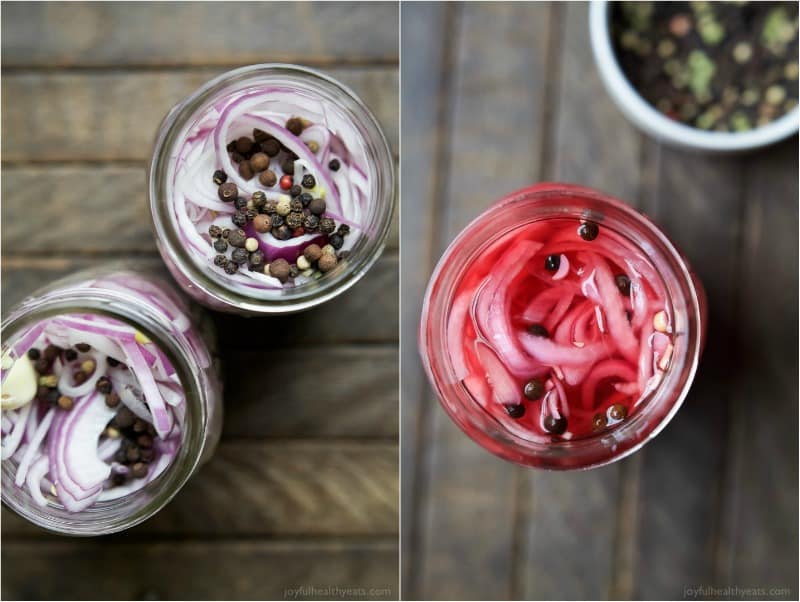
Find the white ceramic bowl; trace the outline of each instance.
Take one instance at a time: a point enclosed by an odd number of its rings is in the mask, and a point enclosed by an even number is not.
[[[592,49],[601,78],[610,96],[627,118],[643,131],[668,144],[696,150],[715,152],[743,152],[772,144],[796,133],[800,122],[800,111],[798,107],[769,124],[748,131],[735,133],[706,131],[677,122],[665,116],[645,100],[633,87],[622,72],[613,50],[609,26],[609,2],[605,0],[593,0],[590,4],[590,33]]]

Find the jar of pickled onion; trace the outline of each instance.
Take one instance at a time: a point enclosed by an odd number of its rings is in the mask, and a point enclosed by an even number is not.
[[[149,518],[165,505],[215,449],[222,426],[221,390],[211,324],[197,308],[192,309],[170,283],[131,264],[119,263],[80,272],[39,290],[18,304],[2,322],[2,501],[30,522],[49,530],[70,535],[98,535],[124,530]]]
[[[206,83],[172,109],[159,127],[149,171],[149,203],[159,250],[175,279],[194,300],[217,310],[248,315],[283,313],[305,310],[337,296],[357,282],[382,253],[392,218],[395,193],[393,158],[378,121],[352,90],[320,71],[292,65],[262,64],[232,70]]]
[[[544,183],[511,194],[497,202],[462,231],[443,254],[431,278],[423,306],[419,342],[423,365],[444,409],[467,435],[494,454],[524,465],[552,469],[581,469],[604,465],[632,453],[662,430],[682,405],[697,370],[705,337],[706,305],[704,290],[683,256],[653,222],[624,203],[597,191],[568,184]]]

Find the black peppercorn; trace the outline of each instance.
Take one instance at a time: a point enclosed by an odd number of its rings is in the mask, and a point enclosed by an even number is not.
[[[258,211],[254,209],[248,209],[245,213],[247,223],[253,221],[258,214]]]
[[[262,143],[261,147],[264,153],[271,157],[275,157],[280,151],[280,144],[277,140],[273,138],[266,141]]]
[[[310,193],[304,192],[300,194],[298,198],[304,207],[308,206],[313,199],[313,197]]]
[[[302,193],[302,189],[300,185],[293,184],[290,189],[290,194],[292,197],[296,197],[300,195]]]
[[[96,383],[96,389],[102,393],[106,394],[111,393],[113,386],[111,382],[107,377],[103,376]]]
[[[350,232],[350,226],[346,224],[340,224],[337,231],[342,237],[347,236]]]
[[[131,427],[134,423],[137,417],[126,406],[122,406],[117,412],[115,419],[116,422],[119,427],[125,429]]]
[[[227,181],[227,175],[224,171],[220,170],[216,170],[213,175],[213,182],[219,186]]]
[[[232,217],[232,221],[236,226],[242,227],[246,225],[247,219],[245,213],[241,211],[236,211]]]
[[[41,354],[40,350],[36,348],[30,348],[27,352],[27,357],[33,361],[39,360],[38,359],[40,358]]]
[[[329,239],[329,243],[334,249],[339,250],[343,246],[344,240],[342,236],[338,234],[332,234]]]
[[[505,409],[509,416],[516,419],[522,417],[525,413],[525,409],[524,405],[518,404],[520,405],[514,404],[505,405]]]
[[[294,278],[295,278],[299,275],[300,271],[296,264],[291,264],[290,266],[289,277],[293,279]]]
[[[534,378],[527,382],[523,388],[523,392],[526,398],[533,400],[539,399],[544,393],[545,388],[544,384],[540,379]]]
[[[329,234],[333,232],[336,227],[335,223],[333,219],[326,217],[322,217],[320,221],[319,227],[321,232],[325,234]]]
[[[532,324],[527,328],[527,332],[535,336],[546,338],[549,338],[549,333],[543,325],[539,324]]]
[[[273,200],[267,200],[263,208],[263,212],[269,215],[274,215],[277,211],[277,201]]]
[[[294,212],[298,212],[302,213],[303,209],[303,205],[299,198],[295,198],[290,201],[290,211]]]
[[[245,242],[247,237],[244,231],[240,229],[230,231],[228,238],[228,242],[231,246],[241,248],[245,246]]]
[[[315,215],[312,214],[305,217],[303,224],[304,228],[309,231],[315,231],[319,226],[319,218]]]
[[[142,462],[149,463],[153,460],[155,456],[155,451],[151,448],[144,448],[140,450],[140,459]]]
[[[267,200],[264,191],[256,191],[251,195],[251,199],[252,203],[255,208],[259,209],[265,206]]]
[[[254,252],[249,254],[248,261],[248,265],[251,271],[257,271],[265,265],[265,258],[263,252],[259,250],[254,251]]]
[[[273,228],[277,228],[283,225],[284,225],[284,221],[285,221],[283,216],[276,214],[272,216],[272,226]]]
[[[292,237],[292,230],[285,224],[278,227],[273,227],[272,233],[274,237],[280,240],[287,240]]]
[[[236,263],[232,261],[228,261],[225,266],[224,269],[227,274],[232,275],[236,273],[238,271],[239,267]]]
[[[64,356],[66,361],[71,362],[77,359],[78,357],[78,352],[74,349],[71,348],[66,350]]]
[[[209,234],[212,238],[219,238],[222,234],[222,228],[216,224],[212,224],[209,228],[208,232]]]
[[[236,185],[232,182],[226,182],[221,185],[218,190],[218,195],[220,199],[224,202],[231,202],[235,200],[238,195],[238,189]]]
[[[340,167],[340,163],[338,159],[333,159],[329,162],[328,167],[333,171],[338,171]]]
[[[281,165],[281,168],[286,175],[294,175],[294,161],[288,157]]]
[[[567,420],[563,417],[557,418],[551,415],[547,415],[544,419],[543,423],[544,429],[553,434],[560,435],[566,431],[567,427]]]
[[[44,375],[50,370],[51,364],[45,357],[40,357],[34,364],[35,371],[40,374]]]
[[[554,255],[548,255],[545,260],[545,269],[550,272],[555,272],[559,269],[560,265],[560,256],[556,254]]]
[[[49,344],[45,349],[43,354],[45,359],[51,362],[53,361],[61,354],[62,350],[61,348],[55,345]],[[86,351],[88,351],[92,348],[84,343],[83,345],[86,345]],[[79,345],[75,347],[82,351],[83,351]]]
[[[222,254],[217,254],[214,259],[214,264],[218,267],[224,267],[227,262],[228,261],[226,256]]]
[[[312,214],[320,216],[325,212],[326,208],[326,203],[322,198],[317,198],[312,200],[308,206],[309,209]]]
[[[292,211],[286,218],[285,222],[287,226],[293,230],[302,226],[304,219],[302,213]]]
[[[220,238],[215,240],[213,244],[214,249],[219,253],[225,253],[228,247],[228,243],[224,239]]]
[[[588,241],[592,241],[596,239],[599,233],[599,227],[596,223],[592,222],[583,222],[578,229],[578,233],[580,237],[584,240]]]
[[[619,274],[615,276],[615,281],[617,286],[621,293],[625,296],[630,296],[631,288],[631,283],[630,279],[627,275],[623,274]]]
[[[247,201],[243,196],[242,198],[241,196],[236,198],[234,202],[234,207],[238,210],[244,211],[246,209],[247,205]]]
[[[231,257],[232,261],[239,265],[246,263],[248,258],[248,253],[246,249],[242,248],[237,248],[232,251]]]
[[[293,135],[298,136],[302,133],[303,129],[303,124],[301,119],[297,117],[291,117],[286,123],[286,129],[290,131]]]
[[[302,186],[307,189],[313,189],[316,185],[316,181],[313,175],[307,173],[302,179]]]

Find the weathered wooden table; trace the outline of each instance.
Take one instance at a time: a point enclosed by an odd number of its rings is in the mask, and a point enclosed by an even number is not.
[[[355,288],[319,309],[286,318],[248,319],[216,315],[226,368],[225,427],[217,454],[161,514],[123,534],[88,541],[47,535],[2,509],[2,598],[11,599],[281,599],[304,587],[298,597],[314,597],[312,588],[364,588],[368,597],[390,599],[398,597],[398,244],[396,227],[384,256]],[[320,67],[353,87],[376,113],[397,153],[398,131],[398,7],[394,4],[367,5],[231,3],[2,4],[2,303],[4,311],[31,291],[61,275],[115,258],[138,258],[160,268],[145,204],[145,164],[158,123],[169,108],[207,79],[230,68],[250,63],[284,61]],[[280,388],[266,374],[282,374]],[[256,379],[248,367],[263,366]]]
[[[588,44],[587,4],[407,4],[402,8],[402,289],[403,432],[402,473],[403,595],[408,598],[483,599],[511,598],[576,599],[616,598],[683,599],[700,587],[764,588],[761,598],[798,598],[798,320],[798,139],[746,157],[717,158],[694,155],[661,146],[634,129],[611,104],[596,74]],[[708,340],[699,375],[683,408],[662,434],[633,457],[608,467],[578,474],[549,473],[516,467],[484,452],[452,424],[433,398],[417,359],[416,336],[421,300],[430,271],[447,244],[466,223],[502,194],[540,180],[572,181],[596,187],[629,201],[652,216],[686,253],[708,290],[710,309]],[[723,597],[708,588],[694,597]]]

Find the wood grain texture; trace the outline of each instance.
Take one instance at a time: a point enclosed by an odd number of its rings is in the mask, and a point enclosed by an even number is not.
[[[48,161],[122,161],[143,162],[149,160],[153,141],[161,120],[173,106],[208,80],[221,73],[221,69],[191,69],[169,73],[156,71],[119,72],[115,71],[61,72],[23,72],[4,75],[2,93],[3,160],[7,162]],[[392,148],[397,149],[398,132],[397,69],[389,67],[328,68],[327,73],[354,89],[376,116],[382,126]]]
[[[111,252],[120,254],[154,252],[156,248],[146,197],[147,178],[144,166],[63,164],[55,166],[37,166],[33,167],[7,166],[2,169],[2,220],[6,223],[18,223],[27,219],[32,205],[46,203],[46,218],[49,224],[58,224],[58,227],[43,227],[30,230],[19,228],[4,228],[2,242],[3,254],[16,253],[48,255],[83,253],[97,255]],[[109,237],[96,232],[87,237],[85,224],[73,218],[76,206],[83,207],[90,215],[104,214],[104,228],[115,234]],[[399,235],[398,202],[390,232],[387,238],[387,249],[394,250],[398,249]]]
[[[20,2],[6,4],[2,9],[3,67],[24,66],[55,67],[228,65],[269,62],[296,62],[326,65],[339,63],[396,62],[398,58],[398,4],[393,2],[355,3],[228,2],[222,3],[166,2],[155,5],[131,2],[97,3]]]
[[[274,542],[244,541],[221,541],[128,543],[119,538],[105,538],[80,542],[65,540],[49,543],[4,543],[2,550],[3,573],[2,594],[3,599],[32,600],[142,600],[260,600],[293,598],[296,590],[298,599],[318,599],[309,588],[348,588],[365,590],[359,599],[397,599],[396,571],[397,555],[395,542],[348,541],[324,543],[296,541]],[[53,566],[73,578],[52,580]],[[27,560],[35,555],[42,561],[33,563]],[[331,598],[341,599],[342,595],[332,594]]]
[[[306,441],[223,440],[215,455],[186,485],[170,504],[150,520],[129,531],[124,537],[141,539],[155,535],[177,539],[190,537],[255,538],[291,536],[380,535],[391,536],[397,533],[398,491],[398,448],[396,442]],[[57,541],[62,538],[43,532],[4,508],[3,515],[3,543],[25,536]]]
[[[439,252],[469,221],[501,195],[534,181],[538,175],[540,142],[543,132],[544,97],[540,83],[546,76],[546,50],[550,8],[547,4],[468,3],[459,6],[460,13],[453,16],[456,35],[452,83],[446,183],[440,199],[430,199],[426,202],[443,202],[442,217],[436,228]],[[426,496],[419,511],[420,549],[410,550],[417,574],[411,583],[409,595],[427,598],[464,599],[503,598],[511,594],[513,535],[515,528],[515,488],[519,469],[488,454],[459,431],[438,406],[430,414],[432,438],[422,461]],[[430,392],[422,403],[438,405]]]

